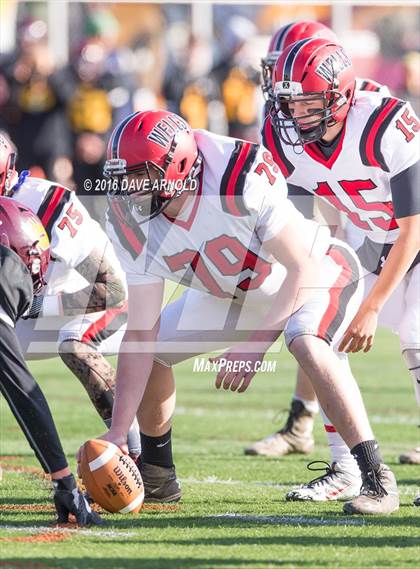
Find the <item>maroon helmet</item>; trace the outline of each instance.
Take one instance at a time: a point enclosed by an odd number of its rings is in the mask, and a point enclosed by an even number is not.
[[[14,199],[0,196],[0,244],[12,249],[21,259],[30,272],[32,279],[35,294],[39,292],[45,284],[45,278],[50,258],[50,243],[45,229],[40,220],[31,210]]]
[[[0,131],[0,195],[11,195],[11,188],[15,178],[17,177],[17,173],[15,167],[17,156],[16,150],[15,148],[4,132]]]

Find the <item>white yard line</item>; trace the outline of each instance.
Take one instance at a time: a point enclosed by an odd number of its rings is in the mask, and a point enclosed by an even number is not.
[[[230,513],[208,516],[209,518],[226,519],[233,519],[238,521],[251,522],[259,522],[264,524],[289,525],[313,525],[317,526],[358,525],[363,525],[366,523],[364,519],[357,518],[353,519],[344,518],[346,519],[330,519],[299,516],[275,516],[253,515],[247,515]]]
[[[233,413],[236,417],[243,417],[249,419],[250,414],[272,420],[273,426],[282,421],[282,416],[286,420],[287,410],[281,411],[274,409],[267,409],[263,411],[259,411],[254,409],[235,410],[234,412],[230,409],[219,409],[196,407],[181,407],[176,407],[175,414],[183,416],[195,416],[199,417],[203,416],[216,417],[232,417]],[[377,424],[389,424],[418,425],[419,421],[418,417],[399,414],[394,414],[384,415],[376,414],[369,417],[371,422]]]
[[[272,487],[281,490],[286,490],[290,488],[290,485],[285,485],[269,482],[244,482],[239,480],[227,479],[220,479],[216,476],[213,475],[203,479],[198,479],[190,477],[188,478],[181,478],[180,481],[181,483],[194,484],[209,484],[230,485],[234,485],[248,487],[255,486]]]
[[[231,479],[220,479],[214,475],[201,479],[197,479],[192,477],[179,479],[181,483],[190,484],[212,484],[221,485],[238,486],[248,488],[255,486],[260,487],[265,487],[274,488],[278,490],[289,490],[293,488],[297,488],[299,484],[280,484],[272,482],[247,482]],[[407,486],[399,485],[398,487],[400,495],[414,496],[418,494],[417,489],[413,486]]]

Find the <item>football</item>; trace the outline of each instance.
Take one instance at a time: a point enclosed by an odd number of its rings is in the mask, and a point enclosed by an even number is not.
[[[140,511],[144,500],[144,487],[140,473],[133,460],[122,452],[117,446],[110,442],[98,439],[88,440],[83,446],[80,455],[80,473],[86,489],[92,498],[104,509],[112,513],[136,513]]]

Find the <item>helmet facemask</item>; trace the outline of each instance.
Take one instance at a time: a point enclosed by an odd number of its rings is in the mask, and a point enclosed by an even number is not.
[[[106,162],[104,169],[104,175],[112,179],[111,188],[108,193],[108,200],[119,202],[128,213],[136,219],[137,224],[141,224],[151,219],[163,211],[171,201],[170,199],[164,199],[158,189],[164,179],[164,170],[152,162],[146,162],[127,168],[125,166],[125,160],[117,159],[111,159]]]
[[[15,182],[17,177],[17,173],[15,168],[16,164],[17,156],[15,152],[11,152],[7,161],[7,165],[3,172],[0,173],[0,197],[1,195],[9,197],[13,194],[12,188]]]
[[[282,94],[276,84],[275,90],[273,98],[273,105],[271,111],[271,119],[277,134],[286,145],[290,145],[294,147],[302,147],[306,144],[320,140],[325,136],[328,127],[335,125],[338,121],[335,117],[336,113],[349,101],[338,91],[331,89],[319,92],[308,92],[300,94]],[[295,101],[302,103],[314,103],[313,111],[303,115],[293,114],[289,104]],[[283,84],[291,84],[284,80]],[[313,116],[313,120],[308,119]]]
[[[28,250],[26,255],[28,259],[27,266],[30,271],[33,283],[34,295],[38,294],[43,289],[46,284],[45,276],[43,268],[42,251],[39,246],[37,240]]]
[[[164,211],[174,199],[180,196],[197,176],[201,170],[202,158],[199,153],[186,178],[177,180],[168,180],[165,175],[172,161],[177,142],[175,135],[165,161],[163,168],[151,161],[147,161],[128,167],[125,160],[119,159],[113,159],[107,160],[104,169],[104,175],[113,180],[108,196],[109,201],[118,201],[128,217],[123,221],[140,225],[149,221]],[[131,175],[138,174],[138,180]]]
[[[45,275],[46,270],[44,266],[45,264],[43,257],[45,256],[45,250],[40,245],[39,240],[35,241],[30,247],[14,247],[10,242],[8,235],[5,233],[0,233],[0,245],[2,245],[13,250],[18,255],[30,272],[33,284],[33,291],[34,295],[39,294],[46,284]],[[46,239],[45,235],[42,239]],[[48,254],[48,260],[49,258],[49,252]]]
[[[273,52],[266,55],[266,57],[261,59],[261,86],[263,94],[265,100],[268,101],[272,100],[273,95],[272,82],[272,77],[273,69],[277,59],[278,54],[277,52]]]

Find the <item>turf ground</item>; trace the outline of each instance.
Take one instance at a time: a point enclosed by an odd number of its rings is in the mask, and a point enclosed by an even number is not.
[[[177,367],[178,399],[174,430],[175,459],[184,494],[181,505],[157,509],[147,508],[138,516],[105,515],[106,526],[88,530],[53,529],[50,525],[53,518],[49,485],[39,474],[38,466],[5,402],[1,400],[1,461],[4,471],[0,491],[0,567],[37,569],[57,567],[65,569],[150,569],[323,568],[373,567],[414,568],[419,566],[420,509],[411,505],[420,477],[419,467],[397,465],[397,453],[418,444],[417,416],[410,380],[398,356],[398,344],[395,337],[383,332],[378,334],[374,352],[353,358],[353,368],[359,379],[377,438],[381,443],[385,460],[395,471],[400,485],[402,504],[398,514],[372,519],[343,516],[340,502],[322,505],[286,503],[283,496],[290,485],[308,480],[310,475],[305,468],[308,457],[290,456],[280,460],[244,456],[242,450],[247,443],[271,432],[285,419],[278,412],[287,408],[293,384],[294,368],[292,359],[284,352],[278,357],[277,372],[256,377],[249,392],[241,395],[215,391],[211,374],[192,372],[192,361]],[[82,441],[103,433],[103,428],[81,387],[57,359],[31,365],[50,402],[65,448],[73,466],[75,453]],[[329,459],[319,419],[316,428],[317,448],[308,459]]]

